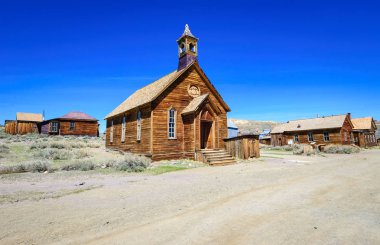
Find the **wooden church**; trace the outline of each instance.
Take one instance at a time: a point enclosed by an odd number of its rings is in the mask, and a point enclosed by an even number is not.
[[[198,64],[198,40],[191,32],[187,24],[182,35],[177,41],[179,61],[177,69],[154,82],[136,91],[105,117],[107,122],[106,141],[107,147],[144,155],[148,156],[155,160],[185,158],[202,160],[204,149],[223,152],[225,144],[223,139],[227,138],[227,113],[231,110]],[[225,163],[235,161],[227,154],[220,153],[224,158]]]

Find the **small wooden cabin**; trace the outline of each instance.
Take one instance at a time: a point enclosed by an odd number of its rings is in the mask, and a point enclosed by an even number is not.
[[[6,133],[15,135],[17,134],[24,135],[22,134],[34,133],[38,134],[40,131],[40,124],[43,120],[43,114],[25,113],[18,112],[17,114],[16,112],[16,120],[6,120],[5,123],[5,131]]]
[[[375,146],[377,145],[376,134],[377,127],[375,122],[373,118],[371,117],[367,117],[365,118],[356,118],[351,120],[353,125],[353,130],[354,140],[355,144],[359,146],[360,147],[368,147]]]
[[[272,146],[280,146],[296,144],[305,144],[309,143],[324,144],[336,144],[347,145],[353,143],[353,133],[352,135],[353,126],[351,120],[351,115],[349,112],[348,114],[342,115],[330,116],[290,121],[284,124],[281,124],[274,127],[271,132],[271,142]]]
[[[86,136],[90,136],[95,137],[99,136],[99,128],[98,119],[95,118],[85,113],[81,112],[71,112],[60,117],[48,120],[43,122],[41,128],[41,133],[51,135],[69,135]]]
[[[185,30],[181,37],[177,40],[179,60],[177,69],[154,82],[136,91],[105,117],[107,122],[106,137],[106,147],[150,156],[154,160],[184,158],[199,159],[198,154],[203,149],[224,149],[225,145],[223,139],[227,138],[227,113],[231,110],[200,67],[197,60],[198,50],[197,43],[198,39],[192,34],[186,24]]]

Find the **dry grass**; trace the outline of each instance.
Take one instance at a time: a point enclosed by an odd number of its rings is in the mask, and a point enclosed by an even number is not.
[[[334,145],[333,144],[325,146],[324,151],[325,153],[336,154],[347,154],[356,153],[360,152],[360,148],[356,146],[348,145]]]
[[[74,170],[83,171],[93,170],[99,168],[110,168],[118,171],[137,172],[143,172],[150,164],[150,159],[145,157],[127,153],[123,154],[119,152],[106,150],[104,139],[91,137],[57,136],[48,136],[32,134],[22,135],[7,135],[0,127],[0,173],[38,172],[53,171],[70,171]]]

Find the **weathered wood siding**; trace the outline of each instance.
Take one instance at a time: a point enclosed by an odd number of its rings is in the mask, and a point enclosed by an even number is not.
[[[62,135],[82,135],[93,136],[93,137],[98,135],[98,122],[96,121],[78,121],[72,120],[66,121],[60,120],[59,123],[59,134]],[[70,122],[75,122],[75,126],[74,129],[70,129]]]
[[[260,157],[260,151],[258,135],[243,135],[245,136],[240,136],[232,138],[226,139],[224,139],[224,140],[226,144],[226,151],[234,157],[241,159],[258,158]]]
[[[121,150],[139,154],[148,155],[148,156],[152,154],[150,145],[151,143],[151,112],[150,107],[145,107],[140,109],[141,115],[141,137],[139,141],[137,139],[137,119],[138,109],[130,111],[124,114],[111,118],[107,120],[106,139],[106,146],[109,147]],[[122,142],[122,119],[125,114],[126,118],[125,140],[126,141]],[[111,126],[111,121],[113,121],[113,142],[110,142]]]
[[[153,160],[185,158],[195,159],[195,152],[201,148],[200,142],[201,134],[200,128],[201,122],[201,114],[203,110],[208,110],[212,116],[212,127],[207,146],[210,148],[224,148],[224,143],[223,139],[227,137],[227,116],[223,106],[214,92],[213,88],[209,87],[202,76],[194,66],[183,74],[153,102],[140,109],[142,116],[141,140],[137,142],[137,115],[138,109],[126,112],[126,133],[125,142],[121,142],[122,122],[123,114],[107,119],[106,140],[106,146],[130,152],[152,156]],[[196,113],[184,116],[181,115],[182,111],[186,108],[193,99],[188,93],[188,88],[191,84],[198,87],[201,95],[208,93],[209,95],[208,99],[200,109]],[[170,109],[176,110],[175,127],[175,139],[169,139],[168,134],[168,113]],[[111,121],[113,121],[113,142],[110,142],[111,135]]]
[[[186,157],[187,158],[194,158],[195,151],[200,149],[200,111],[195,115],[195,119],[192,123],[192,117],[182,118],[181,113],[183,110],[193,99],[188,93],[188,86],[193,85],[198,87],[201,94],[209,94],[209,101],[210,107],[214,107],[220,111],[213,110],[214,115],[213,127],[211,130],[212,137],[209,138],[208,146],[214,148],[221,148],[224,146],[223,139],[227,137],[227,121],[226,112],[221,104],[195,68],[193,67],[187,71],[161,95],[157,99],[153,105],[153,133],[152,148],[154,159],[165,159]],[[176,139],[168,139],[168,110],[173,107],[177,112],[176,125]]]
[[[271,140],[272,146],[281,146],[288,145],[288,143],[291,139],[295,144],[295,135],[298,134],[299,144],[309,144],[308,135],[309,132],[313,133],[313,139],[316,144],[350,144],[351,142],[350,135],[351,131],[347,131],[348,142],[344,140],[344,132],[340,129],[331,129],[327,130],[316,130],[296,132],[291,133],[277,134],[271,134]],[[324,141],[324,132],[329,132],[329,141]]]
[[[7,121],[5,125],[5,132],[9,134],[13,134],[13,135],[17,134],[24,135],[22,134],[34,133],[38,134],[39,132],[39,125],[37,122],[17,121]]]

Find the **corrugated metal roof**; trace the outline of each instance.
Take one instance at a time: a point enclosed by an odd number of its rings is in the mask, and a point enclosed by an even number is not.
[[[320,118],[305,119],[289,121],[288,123],[278,125],[273,128],[271,132],[273,134],[278,133],[298,131],[313,130],[323,129],[340,128],[342,127],[347,115],[335,115],[337,116],[318,117]]]
[[[23,121],[38,122],[42,122],[43,120],[43,115],[41,114],[27,113],[17,112],[16,115],[16,120],[19,121]]]

